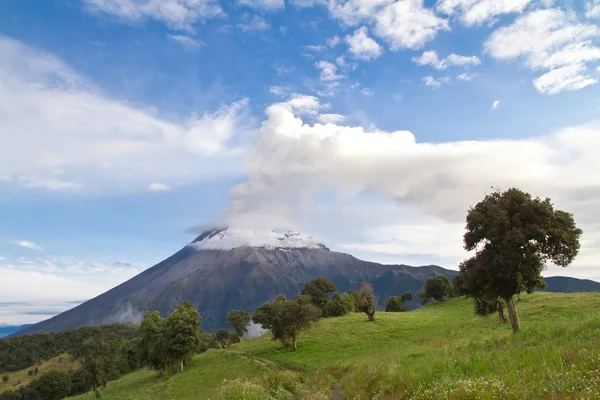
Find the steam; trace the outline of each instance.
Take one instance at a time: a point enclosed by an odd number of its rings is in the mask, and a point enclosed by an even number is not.
[[[143,312],[133,307],[131,303],[127,303],[124,307],[120,308],[120,309],[104,319],[100,324],[126,323],[138,323],[142,320],[143,316]]]
[[[269,330],[265,329],[263,329],[261,325],[250,322],[250,324],[248,327],[248,332],[243,335],[242,338],[246,339],[250,339],[258,337],[263,335],[269,332]]]

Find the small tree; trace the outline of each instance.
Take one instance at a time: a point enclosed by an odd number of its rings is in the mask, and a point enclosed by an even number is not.
[[[180,372],[183,372],[184,368],[187,364],[190,357],[194,354],[199,342],[200,326],[200,316],[197,310],[189,301],[185,300],[182,304],[175,309],[167,319],[168,341],[169,358],[174,365],[179,365]]]
[[[33,370],[29,370],[28,373],[29,376],[32,376],[33,374]]]
[[[9,378],[9,377],[8,375],[4,375],[2,379],[4,383],[8,382]]]
[[[443,297],[450,295],[451,285],[449,280],[446,276],[440,275],[428,278],[424,286],[419,293],[419,296],[423,305],[427,304],[428,300],[432,298],[439,302],[443,301]]]
[[[354,311],[354,301],[351,294],[347,293],[339,294],[335,293],[332,298],[326,305],[325,309],[327,317],[333,317],[342,316]]]
[[[107,381],[106,374],[102,365],[105,363],[104,356],[107,352],[107,346],[102,340],[92,340],[85,343],[86,354],[82,361],[81,369],[83,374],[83,384],[86,391],[92,390],[97,398],[101,398],[100,389],[106,387]]]
[[[230,332],[226,329],[222,329],[218,330],[215,335],[215,337],[218,342],[221,346],[223,348],[227,347],[229,345],[230,337]]]
[[[371,285],[367,283],[363,283],[359,292],[359,310],[367,315],[369,321],[374,321],[374,317],[376,310],[377,300],[373,293],[373,289]]]
[[[474,298],[474,313],[479,316],[486,317],[494,313],[498,313],[499,317],[500,323],[508,322],[504,313],[504,304],[500,298],[491,299],[483,297],[484,298]]]
[[[404,312],[406,311],[406,307],[405,307],[401,296],[391,296],[387,301],[385,311],[388,312]]]
[[[44,374],[35,382],[34,387],[38,395],[39,400],[57,400],[65,398],[70,394],[71,388],[71,383],[69,375],[65,372],[51,371]]]
[[[337,292],[336,286],[327,278],[318,278],[310,282],[305,285],[301,292],[301,295],[305,295],[310,297],[312,303],[316,306],[321,310],[323,314],[326,314],[326,306],[329,301],[329,293],[333,293]]]
[[[227,315],[227,322],[230,327],[232,327],[240,338],[242,337],[244,333],[248,332],[248,327],[250,323],[251,317],[250,313],[246,311],[240,310],[231,310]]]
[[[139,347],[140,360],[142,364],[158,371],[163,374],[169,365],[170,361],[169,357],[166,320],[161,317],[159,312],[146,312],[140,326],[141,337]]]
[[[497,189],[468,211],[464,246],[467,251],[475,251],[475,255],[461,264],[460,269],[467,293],[473,297],[500,298],[506,302],[507,308],[513,331],[517,333],[520,329],[520,322],[513,297],[524,291],[530,293],[544,283],[541,274],[548,261],[562,267],[568,266],[577,255],[580,247],[579,239],[582,233],[576,226],[572,214],[559,210],[555,210],[549,198],[542,200],[515,188],[502,192]]]
[[[401,295],[401,299],[403,302],[410,301],[412,300],[413,296],[411,291],[407,291]]]
[[[34,374],[37,375],[39,371],[37,365],[34,369]]]

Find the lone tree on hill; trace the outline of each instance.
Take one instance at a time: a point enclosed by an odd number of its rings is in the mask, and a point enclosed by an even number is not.
[[[300,332],[308,328],[319,319],[322,314],[321,310],[314,305],[310,296],[300,295],[289,302],[284,295],[280,295],[272,302],[265,303],[256,309],[252,318],[253,322],[261,324],[263,328],[270,330],[274,341],[278,340],[282,343],[284,347],[289,347],[291,338],[293,351],[297,351],[297,339]]]
[[[360,290],[358,294],[359,304],[358,311],[364,312],[368,317],[369,322],[375,320],[374,314],[375,315],[377,304],[377,300],[373,293],[373,289],[371,285],[367,283],[363,283]]]
[[[443,301],[443,298],[450,295],[451,289],[451,285],[449,279],[445,276],[440,275],[428,278],[424,286],[418,294],[420,298],[423,305],[427,303],[431,298],[439,302]]]
[[[248,328],[251,318],[250,313],[242,310],[233,310],[228,313],[226,318],[227,320],[227,324],[234,329],[237,335],[241,338],[244,333],[248,332]]]
[[[326,312],[326,307],[329,300],[329,293],[333,293],[337,292],[336,286],[327,278],[320,277],[306,284],[302,290],[301,295],[309,296],[312,303],[321,310],[324,315]]]
[[[512,188],[503,192],[497,189],[468,211],[464,246],[467,251],[476,251],[475,255],[461,263],[460,268],[464,289],[468,295],[477,298],[502,298],[506,303],[513,331],[517,333],[520,329],[520,323],[513,296],[523,292],[531,293],[538,287],[544,285],[541,273],[545,268],[548,261],[562,267],[567,267],[578,253],[580,246],[579,239],[583,231],[576,227],[572,214],[559,210],[555,210],[549,198],[542,200],[518,189]]]
[[[388,298],[386,305],[385,311],[388,312],[404,312],[406,311],[406,307],[405,307],[401,296],[392,296]]]

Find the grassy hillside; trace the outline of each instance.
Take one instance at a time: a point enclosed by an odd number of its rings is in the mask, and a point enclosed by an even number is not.
[[[46,372],[56,370],[68,373],[69,369],[77,370],[80,366],[79,361],[73,361],[71,356],[68,354],[62,354],[44,362],[40,365],[37,365],[38,370],[38,374],[36,375],[29,376],[28,371],[33,369],[37,366],[32,366],[28,368],[18,371],[6,373],[2,373],[1,376],[7,375],[10,379],[6,382],[0,380],[0,393],[9,390],[16,390],[21,386],[25,386],[35,379],[39,377]]]
[[[213,351],[197,356],[186,372],[166,380],[159,379],[151,371],[138,371],[110,384],[103,393],[103,399],[217,399],[224,379],[242,378],[224,385],[230,399],[266,399],[268,390],[275,399],[292,398],[317,399],[500,399],[596,399],[600,397],[600,293],[567,294],[535,293],[517,303],[523,328],[519,334],[513,335],[509,324],[499,325],[496,316],[484,319],[473,316],[471,300],[455,299],[407,313],[378,313],[374,323],[366,322],[365,314],[354,314],[344,317],[324,320],[300,337],[298,352],[284,350],[267,336],[243,342],[223,351]],[[92,394],[86,394],[81,399],[93,399]]]

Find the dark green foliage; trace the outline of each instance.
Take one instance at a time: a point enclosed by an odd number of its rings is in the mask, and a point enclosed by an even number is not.
[[[35,367],[34,370],[34,374],[37,375],[38,373],[38,367]]]
[[[8,375],[4,375],[2,379],[3,379],[3,382],[7,382],[9,380],[9,376]]]
[[[326,306],[329,301],[329,294],[337,292],[336,286],[327,278],[318,278],[310,282],[305,285],[301,292],[301,295],[309,296],[313,304],[321,310],[324,315],[326,314]]]
[[[360,290],[358,294],[358,301],[359,305],[358,310],[365,313],[368,317],[368,321],[374,321],[374,317],[376,310],[377,304],[377,300],[373,293],[373,289],[371,285],[367,283],[363,283]]]
[[[106,387],[107,381],[105,355],[107,348],[106,344],[100,340],[92,340],[87,342],[86,343],[86,354],[83,359],[81,369],[83,372],[83,382],[84,390],[87,391],[92,390],[97,398],[100,398],[100,388]]]
[[[273,302],[264,304],[256,310],[252,318],[253,322],[261,324],[263,328],[270,330],[274,340],[279,340],[285,348],[290,346],[290,338],[292,341],[292,347],[295,352],[297,349],[297,338],[300,332],[306,329],[319,319],[322,314],[321,310],[314,305],[311,296],[301,295],[288,302],[284,295],[279,295]]]
[[[78,358],[84,351],[84,343],[91,339],[103,339],[106,343],[132,339],[139,335],[138,327],[132,325],[120,324],[84,327],[75,329],[69,329],[59,333],[37,334],[0,340],[0,371],[13,371],[20,370],[67,352]]]
[[[360,305],[359,296],[359,291],[355,290],[349,293],[351,294],[354,304],[354,311],[357,312],[361,312],[359,309]]]
[[[216,332],[215,337],[218,342],[221,346],[223,348],[227,347],[230,343],[230,332],[226,329],[223,328]]]
[[[51,371],[44,374],[37,380],[33,386],[38,395],[39,400],[59,400],[69,396],[71,389],[71,383],[69,375],[65,372]]]
[[[325,306],[325,315],[329,317],[333,317],[342,316],[354,311],[355,311],[354,301],[353,296],[349,293],[337,294],[336,292],[331,299]]]
[[[398,296],[392,296],[387,300],[385,311],[388,312],[405,312],[406,310],[402,297]]]
[[[520,330],[520,324],[513,297],[522,292],[532,293],[536,288],[544,285],[541,273],[549,261],[559,266],[565,267],[569,265],[578,253],[580,246],[579,239],[582,233],[576,226],[572,214],[559,210],[555,210],[549,198],[542,200],[515,188],[502,192],[497,189],[468,211],[464,244],[465,250],[476,252],[474,256],[462,262],[460,266],[462,291],[473,297],[502,298],[506,303],[514,333]]]
[[[85,373],[82,367],[79,369],[74,371],[70,371],[69,374],[71,382],[71,391],[70,396],[74,396],[86,393],[87,391],[85,379]]]
[[[231,310],[227,315],[227,324],[235,330],[237,334],[240,338],[248,331],[248,327],[250,323],[251,317],[250,313],[246,311],[240,310]]]
[[[486,317],[497,312],[500,320],[500,324],[506,322],[506,318],[504,312],[504,303],[501,299],[497,298],[493,299],[482,297],[484,298],[474,298],[474,313],[479,316]]]
[[[438,302],[443,301],[444,297],[450,295],[452,285],[447,277],[442,275],[437,276],[428,278],[424,286],[418,294],[421,300],[421,304],[426,305],[431,298]]]
[[[29,370],[28,373],[29,376],[32,376],[33,374],[33,370]]]
[[[412,297],[412,292],[408,291],[401,295],[401,299],[403,302],[410,301],[412,300],[413,296]]]

